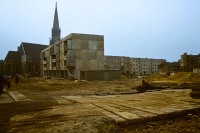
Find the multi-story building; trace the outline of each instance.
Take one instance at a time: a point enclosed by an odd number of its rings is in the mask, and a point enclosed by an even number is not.
[[[179,72],[181,71],[180,66],[180,62],[165,62],[161,63],[158,67],[159,67],[159,73],[162,74],[170,74],[168,75]]]
[[[106,69],[111,70],[121,70],[125,73],[129,73],[130,65],[130,57],[120,56],[104,56],[104,64]]]
[[[51,38],[49,47],[48,47],[42,51],[40,55],[41,63],[41,69],[42,77],[61,78],[73,78],[77,79],[96,80],[108,80],[119,79],[120,77],[121,72],[119,70],[113,71],[109,71],[104,69],[104,37],[103,35],[99,35],[83,34],[72,33],[65,37],[66,38],[61,39],[60,36],[61,31],[59,25],[57,8],[57,4],[56,3],[52,32],[52,36]]]
[[[101,35],[96,35],[82,34],[72,33],[67,36],[61,40],[56,42],[45,49],[41,52],[41,63],[42,73],[43,77],[47,77],[66,78],[73,78],[80,79],[81,77],[81,71],[98,70],[104,70],[104,37]]]
[[[119,69],[123,71],[127,74],[140,75],[145,75],[157,73],[159,72],[158,66],[163,62],[165,62],[167,61],[163,59],[159,59],[141,58],[133,58],[121,56],[106,56],[104,57],[105,62],[104,63],[106,69],[110,70],[114,70]]]
[[[200,54],[198,55],[188,55],[187,53],[183,53],[185,54],[181,55],[180,64],[180,68],[181,66],[182,71],[188,72],[192,72],[194,68],[200,68]]]
[[[131,58],[130,61],[130,73],[136,75],[147,75],[157,73],[159,72],[158,67],[161,63],[167,61],[163,59],[159,59],[143,58]]]

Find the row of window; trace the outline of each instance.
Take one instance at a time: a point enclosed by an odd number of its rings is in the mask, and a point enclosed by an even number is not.
[[[132,60],[133,64],[135,62],[139,63],[137,62],[144,63],[161,63],[163,61],[155,61],[149,60],[145,61],[141,60]]]

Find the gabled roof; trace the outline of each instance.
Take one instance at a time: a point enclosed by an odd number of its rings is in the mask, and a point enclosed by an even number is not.
[[[33,43],[22,42],[18,50],[20,52],[21,52],[26,55],[26,61],[40,61],[40,52],[44,49],[48,47],[48,45],[41,44],[37,44]]]
[[[13,61],[20,62],[21,60],[21,52],[15,51],[9,51],[6,56],[4,61]]]

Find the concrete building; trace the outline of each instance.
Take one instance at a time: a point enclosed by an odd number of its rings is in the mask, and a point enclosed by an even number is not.
[[[194,68],[200,68],[200,54],[198,55],[188,55],[187,53],[183,53],[185,54],[181,55],[180,64],[182,71],[188,72],[192,72]]]
[[[67,36],[61,40],[56,42],[45,49],[41,52],[41,68],[43,77],[67,78],[72,78],[81,79],[81,71],[100,70],[104,70],[104,36],[100,35],[79,34],[75,33],[72,33]]]
[[[159,72],[158,66],[163,62],[165,62],[167,61],[163,59],[159,59],[143,58],[131,58],[130,61],[130,73],[134,75],[147,75],[157,73]]]
[[[161,63],[158,67],[159,69],[159,73],[162,74],[170,74],[168,75],[179,72],[181,71],[180,66],[180,62],[165,62]]]
[[[104,56],[104,61],[105,69],[108,70],[122,70],[123,73],[129,73],[130,67],[130,57],[120,56]]]
[[[163,62],[166,62],[166,60],[162,59],[157,59],[143,58],[139,58],[120,56],[105,56],[105,60],[104,64],[106,69],[109,70],[116,70],[118,69],[122,70],[125,74],[142,75],[147,75],[157,73],[159,72],[158,66]]]
[[[49,47],[45,49],[41,52],[40,58],[41,64],[41,69],[42,77],[47,78],[70,78],[90,80],[108,80],[119,79],[120,77],[121,71],[118,70],[112,71],[105,70],[104,65],[104,36],[102,35],[81,34],[73,33],[69,34],[69,35],[62,39],[60,39],[60,33],[61,31],[59,25],[57,7],[57,3],[56,5],[53,25],[52,32],[52,36],[51,38]]]

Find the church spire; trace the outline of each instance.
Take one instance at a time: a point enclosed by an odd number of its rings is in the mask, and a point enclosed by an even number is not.
[[[54,18],[52,32],[52,36],[50,41],[50,45],[54,43],[55,43],[55,42],[60,40],[60,35],[61,31],[59,27],[58,13],[57,10],[57,3],[56,1],[55,13],[54,14]]]

